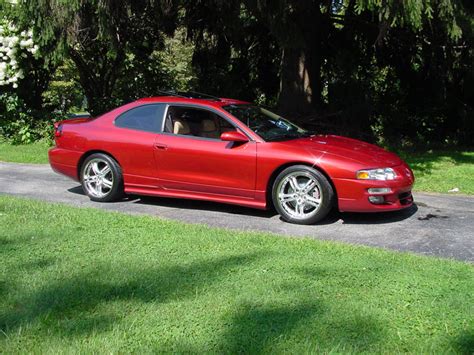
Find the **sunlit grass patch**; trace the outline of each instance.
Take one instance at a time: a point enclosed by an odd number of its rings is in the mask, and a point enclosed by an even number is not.
[[[447,193],[451,190],[457,189],[459,193],[468,194],[474,194],[474,151],[434,151],[430,152],[418,153],[411,154],[405,153],[403,156],[412,168],[416,178],[415,190],[423,191]]]
[[[30,144],[22,145],[14,145],[4,142],[0,142],[0,161],[14,162],[21,163],[48,163],[48,156],[47,152],[50,147],[48,143],[44,142],[38,142]]]
[[[282,238],[260,233],[238,232],[145,217],[132,216],[89,209],[83,209],[0,196],[0,350],[5,353],[24,352],[183,352],[228,353],[247,352],[286,353],[325,352],[439,352],[470,352],[473,338],[473,266],[460,262],[403,254],[372,248],[301,239]]]

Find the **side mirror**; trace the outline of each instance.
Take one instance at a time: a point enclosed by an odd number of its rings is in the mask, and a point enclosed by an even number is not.
[[[242,133],[238,131],[228,131],[230,132],[225,132],[221,134],[220,138],[222,141],[235,142],[248,142],[249,140],[247,136],[246,136]]]

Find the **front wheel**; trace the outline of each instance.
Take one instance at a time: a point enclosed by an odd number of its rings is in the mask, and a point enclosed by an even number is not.
[[[123,197],[123,180],[121,168],[113,158],[103,153],[97,153],[91,155],[85,159],[80,171],[81,183],[84,191],[91,200],[99,202],[109,202],[118,200]]]
[[[297,224],[313,224],[323,219],[330,211],[334,204],[334,191],[328,180],[322,173],[315,169],[302,165],[295,165],[287,168],[280,173],[275,180],[272,190],[272,195],[273,203],[277,211],[285,221]]]

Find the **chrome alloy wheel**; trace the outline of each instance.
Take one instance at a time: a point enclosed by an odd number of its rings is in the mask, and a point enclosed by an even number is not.
[[[302,171],[297,171],[286,176],[278,185],[278,202],[281,208],[285,210],[293,219],[304,219],[309,218],[316,214],[320,208],[323,197],[321,193],[321,187],[319,183],[312,174]]]
[[[113,186],[114,180],[113,174],[109,163],[102,159],[96,158],[89,161],[83,171],[82,179],[86,188],[88,193],[94,197],[98,198],[102,198],[108,195],[111,191]]]

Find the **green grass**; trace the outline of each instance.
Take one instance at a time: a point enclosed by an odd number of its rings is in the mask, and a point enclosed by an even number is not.
[[[145,217],[131,216],[89,209],[83,209],[0,196],[0,353],[179,352],[234,353],[383,352],[470,353],[474,347],[473,316],[474,269],[470,264],[385,251],[377,249],[304,239],[283,238],[257,233],[229,231]]]
[[[47,152],[49,148],[48,144],[44,142],[40,142],[24,145],[14,145],[4,142],[0,142],[0,161],[14,162],[21,163],[48,163],[48,156]]]
[[[421,191],[445,193],[454,188],[458,188],[460,194],[474,194],[474,151],[429,151],[431,152],[415,153],[414,154],[402,153],[401,155],[413,169],[416,178],[415,191]]]
[[[407,161],[414,171],[416,178],[415,190],[420,191],[446,193],[450,190],[457,187],[462,194],[474,194],[474,151],[435,151],[424,153],[413,153],[401,152],[400,155]],[[47,144],[41,142],[28,145],[12,145],[0,142],[0,161],[5,161],[25,163],[48,163],[47,151],[49,148]]]

